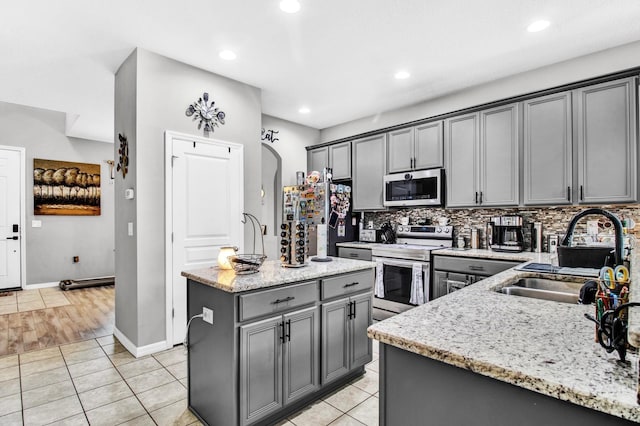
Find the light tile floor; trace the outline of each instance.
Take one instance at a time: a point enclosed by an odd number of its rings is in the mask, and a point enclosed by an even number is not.
[[[187,353],[181,346],[136,360],[112,335],[104,337],[0,358],[0,425],[151,425],[182,425],[201,424],[187,408]],[[378,425],[378,344],[374,341],[374,359],[366,368],[366,374],[330,395],[282,421],[277,425],[315,426],[338,425]]]

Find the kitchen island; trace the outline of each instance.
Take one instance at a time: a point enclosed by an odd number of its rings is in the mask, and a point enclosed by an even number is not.
[[[593,306],[576,305],[508,295],[496,291],[518,278],[549,276],[510,269],[501,273],[370,327],[368,331],[370,337],[380,341],[380,425],[422,424],[427,417],[431,424],[476,425],[628,424],[640,421],[640,407],[637,403],[638,357],[634,354],[627,354],[627,364],[621,366],[616,352],[609,354],[594,340],[594,324],[583,317],[585,313],[593,313]],[[632,258],[632,295],[636,292],[638,263]],[[631,315],[630,341],[637,330]]]
[[[366,330],[372,321],[371,316],[375,263],[333,257],[331,262],[310,262],[302,268],[283,268],[279,262],[266,261],[257,274],[237,275],[234,271],[209,268],[181,273],[187,278],[187,298],[189,318],[205,313],[205,318],[194,318],[189,330],[188,385],[189,408],[200,420],[209,425],[262,425],[272,424],[364,373],[364,365],[372,359],[372,345]]]

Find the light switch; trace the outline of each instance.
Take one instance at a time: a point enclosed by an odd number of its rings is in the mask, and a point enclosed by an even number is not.
[[[133,226],[133,222],[128,222],[128,236],[133,236],[134,234]]]
[[[134,199],[134,190],[130,188],[129,189],[125,189],[125,199],[130,200]]]
[[[32,228],[38,228],[42,227],[42,221],[40,220],[32,220]]]

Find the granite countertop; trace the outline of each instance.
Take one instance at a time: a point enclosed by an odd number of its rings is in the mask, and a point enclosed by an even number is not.
[[[501,294],[495,291],[515,279],[526,276],[550,276],[546,274],[519,271],[512,268],[494,276],[369,327],[368,336],[381,342],[527,389],[640,423],[640,407],[636,400],[638,373],[638,354],[627,353],[627,365],[619,365],[617,352],[609,354],[594,340],[594,324],[583,317],[585,313],[594,313],[594,306],[576,305]],[[640,319],[631,314],[629,338],[640,342]],[[638,283],[638,261],[632,258],[632,280]],[[555,279],[576,280],[576,277],[554,276]],[[631,294],[637,293],[632,285]]]
[[[203,269],[182,272],[182,276],[230,293],[235,293],[271,287],[279,285],[315,279],[323,277],[374,268],[376,264],[372,262],[332,257],[332,262],[317,262],[309,261],[307,266],[299,268],[288,268],[282,267],[280,261],[269,260],[265,261],[258,273],[246,275],[238,275],[232,270],[221,270],[217,266]]]

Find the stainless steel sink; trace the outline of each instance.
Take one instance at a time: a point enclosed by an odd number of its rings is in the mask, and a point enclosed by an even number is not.
[[[574,304],[578,302],[580,290],[584,283],[573,281],[560,281],[551,279],[527,277],[519,279],[501,288],[500,291],[505,294],[541,299]]]

